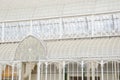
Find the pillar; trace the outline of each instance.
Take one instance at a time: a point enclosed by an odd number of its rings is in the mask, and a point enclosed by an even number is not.
[[[37,64],[37,80],[40,80],[40,64],[41,66],[40,60]]]
[[[15,64],[13,62],[12,67],[12,80],[14,80],[14,70]]]
[[[2,69],[3,69],[1,64],[0,67],[0,80],[2,80]]]
[[[88,62],[87,67],[87,80],[90,80],[90,64]]]
[[[65,80],[65,62],[64,60],[62,65],[63,69],[63,80]]]
[[[101,80],[104,80],[103,69],[104,64],[102,60],[101,62]]]
[[[93,66],[95,66],[93,62],[92,63],[92,80],[95,80],[95,67]]]
[[[45,80],[47,80],[47,75],[48,71],[47,73],[48,62],[46,62],[45,65]]]
[[[61,63],[59,63],[59,80],[61,80],[61,74],[62,70]]]
[[[31,80],[31,69],[32,71],[31,67],[31,63],[29,63],[29,80]]]
[[[84,80],[84,71],[83,73],[84,69],[84,61],[81,62],[82,74],[82,80]]]
[[[20,61],[19,66],[19,80],[22,80],[22,63]]]

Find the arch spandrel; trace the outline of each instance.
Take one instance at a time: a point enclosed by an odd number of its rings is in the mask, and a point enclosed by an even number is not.
[[[29,35],[31,36],[26,37],[25,39],[21,41],[16,50],[15,56],[15,60],[19,60],[30,61],[36,61],[37,60],[46,58],[45,52],[45,48],[41,41],[33,36]]]

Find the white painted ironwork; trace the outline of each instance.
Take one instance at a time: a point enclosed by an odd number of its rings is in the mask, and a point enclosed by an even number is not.
[[[119,23],[120,25],[120,16],[119,18],[120,13],[115,13],[111,14],[104,14],[94,15],[84,16],[66,17],[56,18],[50,19],[32,20],[20,21],[6,22],[0,23],[0,24],[4,24],[2,26],[3,28],[1,29],[0,27],[0,40],[2,37],[2,41],[9,42],[20,41],[30,34],[35,36],[43,40],[54,39],[58,39],[75,38],[91,37],[95,37],[112,36],[119,36],[120,32]]]
[[[62,80],[65,80],[65,61],[63,61],[62,66],[63,70],[62,68],[63,72],[62,70],[63,74],[62,72],[62,78],[63,76]]]
[[[0,80],[2,80],[2,77],[3,67],[0,63]]]
[[[0,23],[0,40],[2,43],[2,39],[3,35],[2,36],[3,30],[2,31],[3,28],[2,23]]]
[[[45,62],[45,80],[48,80],[48,62]]]
[[[20,62],[18,66],[19,73],[18,76],[18,80],[22,80],[22,63]]]
[[[41,65],[40,60],[37,64],[37,80],[40,80],[40,76],[41,78],[40,74],[41,70],[40,72]]]
[[[15,53],[18,53],[16,54],[15,54],[15,58],[13,59],[18,60],[37,60],[46,58],[45,50],[42,43],[41,42],[41,41],[36,38],[32,36],[29,36],[23,40],[18,46]]]
[[[3,43],[4,41],[4,32],[5,28],[4,27],[4,23],[2,23],[1,33],[2,31],[1,35],[1,39]]]
[[[99,78],[102,80],[120,80],[120,63],[118,62],[120,59],[120,37],[104,38],[85,39],[69,40],[63,40],[61,39],[68,38],[72,38],[93,37],[114,36],[119,36],[120,32],[120,30],[119,26],[120,22],[119,13],[115,13],[117,14],[96,15],[92,16],[84,16],[80,17],[78,16],[74,17],[58,18],[52,19],[38,20],[34,20],[15,22],[8,22],[0,23],[0,41],[5,42],[10,42],[8,43],[1,43],[0,45],[0,74],[3,74],[0,76],[0,80],[6,80],[6,75],[8,76],[12,75],[12,77],[7,79],[18,80],[26,79],[31,80],[33,79],[33,75],[32,70],[34,70],[36,62],[38,62],[37,65],[37,73],[35,73],[36,77],[36,80],[54,80],[58,79],[61,80],[65,80],[66,74],[67,72],[67,79],[75,80],[75,77],[77,77],[77,80],[81,77],[81,80],[83,80],[86,78],[89,80],[99,80]],[[55,62],[55,60],[59,62],[59,67],[55,66],[54,60]],[[26,69],[22,69],[22,62],[24,62],[25,68]],[[19,63],[14,64],[14,61],[22,61]],[[58,40],[54,41],[48,39],[60,39],[60,41]],[[66,62],[72,62],[65,67],[66,63]],[[4,65],[4,70],[2,67],[1,69],[1,65]],[[44,40],[45,44],[44,45],[42,41],[40,40]],[[59,68],[59,73],[58,75],[57,68]],[[18,42],[12,42],[14,41],[20,41]],[[32,36],[27,36],[29,35],[34,35]],[[21,72],[24,70],[26,72]],[[62,67],[61,64],[61,60],[62,62]],[[80,62],[80,64],[78,63],[76,62]],[[66,73],[66,69],[67,67],[67,71]],[[109,61],[111,62],[106,62]],[[50,62],[50,67],[49,65]],[[18,64],[19,66],[16,65]]]
[[[104,76],[103,71],[104,64],[102,60],[101,63],[101,79],[104,80]]]
[[[81,65],[77,60],[76,62],[72,61],[67,61],[69,62],[65,67],[65,63],[63,60],[62,66],[62,68],[64,64],[65,72],[64,70],[61,74],[61,70],[58,75],[57,73],[57,69],[55,63],[50,61],[50,63],[50,65],[48,65],[49,62],[42,62],[46,64],[44,67],[43,65],[43,72],[41,77],[41,72],[40,68],[42,68],[41,64],[41,61],[40,60],[37,64],[37,69],[36,78],[32,76],[34,75],[31,72],[31,79],[44,80],[53,80],[57,79],[61,80],[65,79],[63,80],[77,80],[75,79],[79,80],[80,79],[85,80],[83,79],[92,80],[90,79],[95,80],[120,80],[120,63],[117,61],[113,61],[111,60],[108,62],[101,60],[102,61],[98,61],[94,62],[95,61],[91,61],[85,62],[81,61]],[[12,62],[14,63],[7,65],[9,64],[4,64],[4,68],[3,70],[2,68],[3,72],[2,80],[10,79],[19,80],[22,78],[21,73],[21,68],[20,70],[21,63],[16,63]],[[17,73],[16,69],[17,67],[19,71]],[[12,77],[11,78],[7,76],[9,76],[12,75]],[[61,66],[60,64],[58,68],[60,69],[60,65]],[[29,80],[29,78],[27,79],[26,77],[26,80]],[[18,66],[15,65],[18,64]],[[57,62],[60,63],[62,62]],[[98,62],[99,63],[95,63],[97,62]],[[46,68],[47,66],[47,70]],[[58,76],[60,77],[57,77]],[[68,78],[65,78],[66,77]]]
[[[84,80],[84,61],[81,61],[81,67],[82,71],[81,69],[82,73],[81,72],[82,75],[82,80]]]
[[[60,61],[59,66],[59,80],[62,80],[62,66]]]
[[[30,65],[25,68],[27,69],[28,67],[28,75],[29,79],[27,80],[31,80],[31,71],[32,73],[31,69],[32,71],[31,65],[32,67],[31,63],[29,63]]]
[[[12,80],[14,80],[15,70],[15,64],[13,62],[12,67]]]

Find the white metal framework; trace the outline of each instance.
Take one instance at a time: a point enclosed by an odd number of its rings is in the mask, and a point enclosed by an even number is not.
[[[87,43],[88,45],[85,49],[85,46],[82,46],[85,43],[86,43],[86,39],[82,39],[82,40],[83,41],[79,43],[81,44],[77,44],[77,48],[78,47],[81,45],[81,47],[74,50],[74,49],[75,47],[68,44],[69,42],[67,39],[67,44],[63,43],[68,46],[72,48],[69,48],[68,47],[63,45],[59,46],[60,42],[61,42],[61,45],[63,41],[48,41],[44,42],[47,46],[42,42],[36,38],[32,36],[29,36],[20,42],[14,43],[2,43],[1,44],[3,47],[3,44],[8,44],[9,46],[6,48],[9,49],[7,53],[12,51],[8,47],[12,47],[14,44],[18,47],[13,47],[15,52],[10,54],[13,55],[11,58],[6,54],[6,55],[1,51],[1,55],[0,68],[1,74],[0,79],[3,80],[49,80],[120,80],[120,57],[119,53],[120,47],[119,48],[120,42],[120,38],[116,37],[110,38],[105,38],[93,39],[92,43],[91,42],[91,39],[87,39]],[[64,52],[65,50],[61,50],[60,46],[64,46],[64,47],[67,51],[64,53],[62,54],[62,53],[55,56],[55,52],[57,53],[61,52],[62,51]],[[88,54],[92,56],[85,56],[81,53],[83,53],[86,55],[87,55],[86,51],[87,49],[87,52],[92,52],[89,50],[91,50],[96,53],[90,53]],[[74,40],[70,40],[71,41],[70,44],[74,45],[78,41]],[[96,44],[91,44],[93,43],[96,42],[93,40],[97,40],[101,45]],[[79,55],[74,54],[76,50],[78,50],[79,48]],[[51,51],[48,50],[49,47],[54,53],[52,55],[50,55]],[[109,56],[106,55],[107,51],[105,50],[109,49]],[[104,56],[100,56],[101,54],[101,52],[105,54]],[[57,45],[60,50],[57,50],[56,45]],[[51,46],[50,47],[48,45],[50,42],[51,42]],[[60,58],[58,57],[62,55],[63,55],[64,56]],[[70,51],[72,52],[70,56],[69,50]],[[78,57],[74,57],[72,56],[73,55]],[[106,45],[102,43],[104,43],[105,41]],[[64,54],[68,52],[69,54]],[[8,60],[6,57],[8,56]],[[89,48],[89,49],[87,48],[88,46]],[[91,48],[95,47],[94,48],[94,49]],[[81,40],[77,40],[80,41],[81,41]],[[73,49],[73,51],[71,50],[72,49]]]
[[[0,41],[1,39],[0,48],[0,80],[120,80],[120,35],[119,37],[120,31],[120,26],[119,28],[120,22],[120,13],[115,13],[111,14],[107,14],[82,16],[68,17],[50,19],[36,20],[19,21],[7,22],[1,22],[0,25]],[[98,38],[95,37],[100,37]]]
[[[81,16],[65,17],[57,18],[47,19],[33,20],[19,21],[15,21],[1,22],[0,25],[0,40],[3,41],[11,42],[16,41],[20,41],[30,34],[31,34],[39,38],[40,39],[44,40],[53,39],[57,39],[74,38],[92,37],[109,36],[116,36],[120,35],[120,26],[119,28],[120,20],[120,13],[118,12],[114,13],[100,14],[91,15]]]

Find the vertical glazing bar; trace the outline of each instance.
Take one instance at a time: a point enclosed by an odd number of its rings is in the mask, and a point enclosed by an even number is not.
[[[32,20],[30,20],[30,35],[32,35],[33,31],[32,33],[33,25]]]
[[[105,23],[103,17],[102,18],[100,18],[100,24],[99,25],[101,25],[101,29],[100,29],[100,36],[102,36],[102,33],[104,33],[105,32],[105,30],[103,30],[104,24]],[[102,29],[102,30],[101,30]],[[103,30],[103,31],[102,30]]]
[[[82,80],[84,80],[84,61],[81,62],[82,74]]]
[[[37,80],[40,80],[40,64],[41,66],[40,62],[40,60],[37,64]]]
[[[12,80],[14,80],[14,70],[15,64],[13,62],[12,67]]]
[[[114,17],[115,16],[111,15],[112,19],[111,18],[112,22],[112,28],[115,32],[115,24]]]
[[[101,61],[101,74],[102,80],[104,80],[103,69],[103,65],[104,65],[103,61]]]
[[[92,15],[92,16],[91,20],[92,18],[91,22],[92,24],[91,28],[92,32],[91,30],[91,36],[93,36],[94,32],[94,23],[95,25],[94,21],[95,23],[94,15]]]
[[[2,24],[2,42],[4,42],[4,34],[5,26],[4,28],[5,24],[3,22]]]
[[[62,37],[63,33],[63,24],[62,19],[61,17],[59,22],[61,22],[59,24],[60,28],[59,32],[60,30],[60,39]]]
[[[89,26],[88,28],[89,24],[88,26],[88,21],[87,17],[85,17],[86,27],[88,35],[89,35],[89,31],[88,33],[89,30]]]

